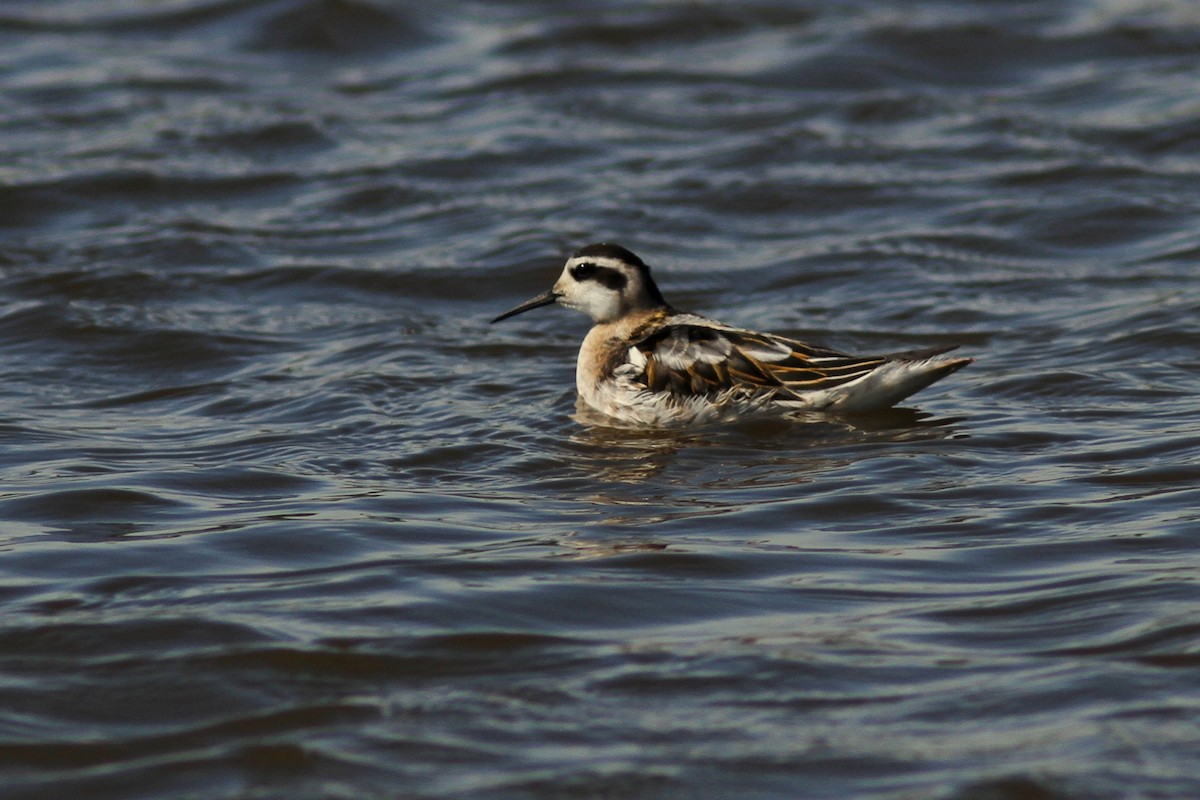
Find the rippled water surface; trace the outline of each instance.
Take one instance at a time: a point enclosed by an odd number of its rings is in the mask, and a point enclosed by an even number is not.
[[[818,798],[1025,800],[1200,797],[1200,415],[1200,9],[1190,0],[551,2],[386,3],[381,0],[11,0],[0,7],[0,776],[4,798]],[[608,428],[576,413],[572,363],[587,320],[552,308],[490,327],[489,318],[550,286],[567,252],[596,239],[621,242],[646,258],[676,306],[858,353],[960,343],[976,363],[885,415],[659,432]]]

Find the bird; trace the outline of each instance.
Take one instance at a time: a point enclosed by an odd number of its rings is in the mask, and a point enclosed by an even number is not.
[[[958,345],[869,356],[855,356],[778,335],[735,327],[674,308],[665,300],[643,259],[621,245],[600,241],[574,251],[552,288],[494,318],[492,324],[540,307],[555,304],[587,314],[594,324],[582,342],[577,361],[576,386],[581,403],[618,423],[662,427],[734,421],[761,414],[809,415],[813,412],[852,413],[882,410],[973,362],[973,358],[945,356]]]

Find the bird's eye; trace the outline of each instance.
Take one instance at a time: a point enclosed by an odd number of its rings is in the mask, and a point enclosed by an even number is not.
[[[575,265],[571,270],[571,274],[574,279],[578,281],[586,280],[592,277],[595,273],[597,268],[594,263],[586,262]]]

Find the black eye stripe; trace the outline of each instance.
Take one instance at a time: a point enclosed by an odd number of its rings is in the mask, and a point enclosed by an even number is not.
[[[594,278],[607,288],[611,290],[619,292],[623,290],[627,283],[627,277],[617,269],[599,267],[596,271]]]
[[[627,278],[622,272],[614,268],[602,267],[590,262],[586,262],[573,266],[570,274],[578,281],[592,280],[611,290],[619,292],[623,290],[627,284]]]

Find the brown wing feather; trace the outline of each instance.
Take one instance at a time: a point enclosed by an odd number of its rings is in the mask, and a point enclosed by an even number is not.
[[[858,379],[885,362],[885,357],[854,357],[832,350],[814,347],[802,342],[748,331],[732,330],[689,324],[678,324],[661,328],[634,345],[646,359],[644,378],[648,390],[695,395],[711,395],[734,388],[742,388],[754,393],[773,392],[788,395],[830,388]]]
[[[739,350],[757,355],[756,364],[791,393],[818,391],[835,387],[862,378],[884,363],[888,358],[879,356],[861,357],[851,356],[831,349],[815,347],[796,340],[749,332],[739,332],[734,338]]]

